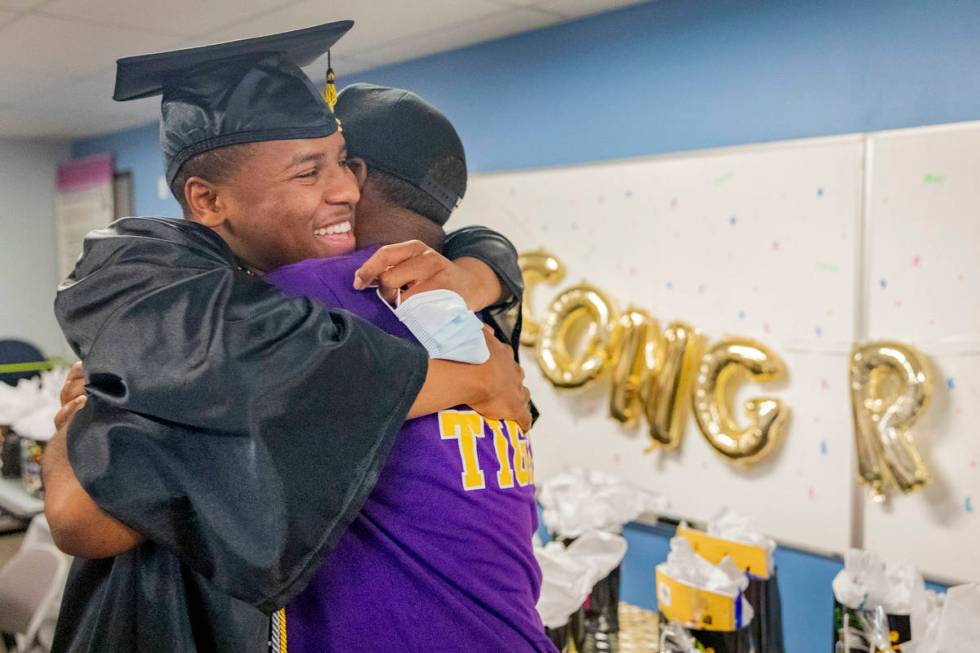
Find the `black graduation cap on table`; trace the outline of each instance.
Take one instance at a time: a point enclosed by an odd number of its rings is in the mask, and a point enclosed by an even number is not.
[[[338,124],[322,95],[301,69],[328,51],[353,25],[353,21],[339,21],[290,32],[177,51],[124,58],[118,61],[114,100],[125,101],[162,94],[161,145],[164,153],[167,183],[171,183],[182,165],[193,156],[225,146],[262,141],[326,137],[337,131]]]

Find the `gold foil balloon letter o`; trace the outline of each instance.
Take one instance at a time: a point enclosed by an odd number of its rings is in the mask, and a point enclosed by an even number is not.
[[[597,377],[605,368],[611,357],[611,343],[615,313],[614,304],[600,289],[584,283],[567,289],[559,294],[550,305],[543,320],[537,344],[537,361],[546,378],[555,386],[561,388],[581,387]]]
[[[662,340],[659,324],[648,312],[632,307],[626,310],[616,321],[611,349],[614,355],[612,371],[609,415],[618,422],[628,424],[636,422],[642,412],[642,394],[649,375],[660,367],[659,358],[662,354]]]
[[[913,347],[895,342],[875,342],[856,346],[852,353],[850,369],[851,397],[860,480],[868,485],[875,500],[880,501],[885,498],[888,486],[894,485],[905,494],[919,489],[928,483],[929,476],[914,441],[911,427],[927,407],[931,394],[930,368],[926,359]]]
[[[688,323],[676,322],[669,325],[662,335],[662,352],[652,374],[647,381],[644,403],[651,438],[659,445],[668,450],[677,447],[683,435],[687,419],[691,391],[703,345],[703,339]]]
[[[531,251],[518,255],[518,264],[521,270],[525,285],[522,308],[523,316],[523,329],[521,335],[521,344],[525,346],[535,346],[541,326],[533,317],[533,311],[531,300],[534,288],[542,282],[553,285],[561,282],[565,276],[565,266],[561,261],[551,254],[543,250]]]
[[[746,378],[759,384],[780,379],[786,372],[781,360],[763,344],[749,339],[729,338],[717,342],[706,352],[698,372],[694,394],[694,407],[697,424],[707,441],[721,454],[734,461],[749,464],[757,462],[768,454],[781,438],[787,421],[788,410],[780,400],[772,398],[756,398],[746,401],[744,406],[749,422],[748,426],[741,426],[734,417],[730,409],[735,383]]]

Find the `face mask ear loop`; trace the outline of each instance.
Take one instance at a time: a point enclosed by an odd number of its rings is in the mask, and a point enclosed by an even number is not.
[[[396,292],[395,305],[394,309],[382,294],[380,286],[376,290],[376,294],[382,302],[393,314],[398,315],[396,310],[401,304],[401,287]]]

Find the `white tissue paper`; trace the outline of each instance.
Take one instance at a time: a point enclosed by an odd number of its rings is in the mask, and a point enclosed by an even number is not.
[[[872,612],[881,609],[884,613],[892,615],[909,615],[912,640],[902,645],[902,653],[926,653],[933,649],[943,603],[942,596],[926,589],[921,573],[912,565],[905,562],[887,563],[873,552],[851,549],[845,555],[844,569],[835,577],[832,586],[837,601],[848,608]],[[870,637],[881,633],[865,633]]]
[[[542,571],[542,584],[540,596],[536,607],[546,627],[554,629],[565,625],[571,616],[582,606],[594,585],[609,574],[623,561],[627,548],[627,541],[621,536],[598,531],[591,531],[582,535],[567,547],[553,540],[544,546],[535,546],[535,556]]]
[[[63,368],[44,372],[38,377],[30,379],[23,379],[14,387],[0,382],[0,424],[8,425],[21,436],[40,441],[48,441],[54,434],[53,418],[60,407],[60,392],[68,372]]]
[[[980,584],[972,583],[951,588],[946,592],[945,601],[936,632],[934,653],[980,653]]]
[[[727,556],[716,566],[695,553],[687,539],[675,536],[670,542],[671,549],[666,562],[660,567],[661,571],[672,578],[700,589],[730,596],[734,599],[747,589],[750,580]],[[754,616],[753,608],[742,595],[742,620],[743,626],[750,624]]]
[[[576,468],[558,475],[539,485],[538,499],[543,509],[543,519],[549,531],[563,538],[573,538],[591,530],[600,530],[613,533],[619,533],[625,524],[646,513],[659,514],[667,509],[668,503],[662,496],[636,487],[618,477],[595,471],[588,471]]]
[[[750,519],[731,510],[726,508],[713,519],[708,525],[707,531],[711,536],[764,548],[767,553],[767,565],[770,576],[774,573],[774,553],[776,546],[774,541],[759,530]]]

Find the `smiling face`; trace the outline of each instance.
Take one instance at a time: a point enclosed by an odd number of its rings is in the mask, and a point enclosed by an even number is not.
[[[249,145],[234,173],[223,183],[213,186],[212,205],[218,215],[212,217],[212,225],[206,220],[200,220],[217,231],[237,255],[257,271],[266,272],[282,266],[311,258],[322,258],[347,254],[354,250],[354,207],[359,199],[358,184],[346,161],[346,146],[340,132],[325,138],[263,142]]]

